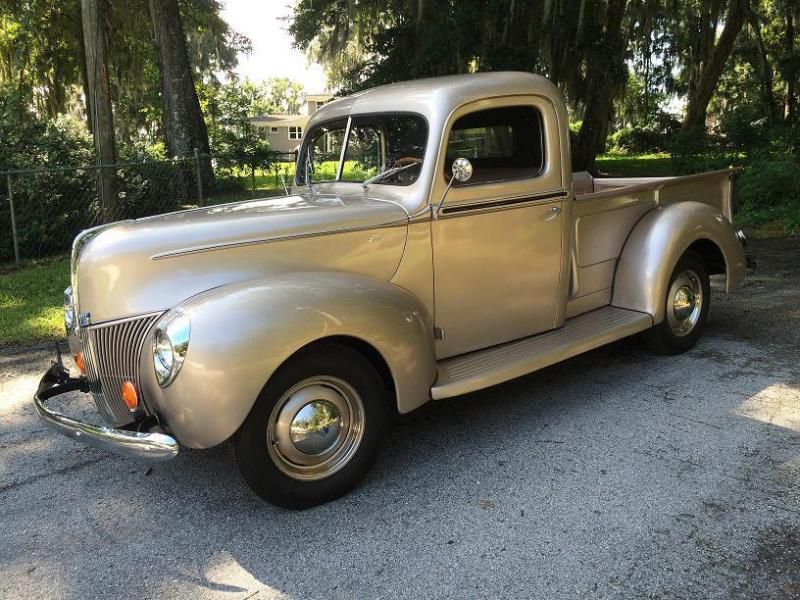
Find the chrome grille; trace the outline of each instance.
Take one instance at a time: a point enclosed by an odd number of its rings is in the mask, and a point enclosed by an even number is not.
[[[136,387],[137,392],[141,393],[138,374],[138,362],[145,336],[161,315],[155,314],[80,329],[79,334],[84,353],[84,359],[89,387],[98,409],[105,420],[118,427],[133,422],[134,417],[127,408],[121,396],[121,386],[124,381],[132,381]]]

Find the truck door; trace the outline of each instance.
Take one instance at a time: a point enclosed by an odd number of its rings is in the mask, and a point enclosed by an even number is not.
[[[441,333],[436,350],[439,359],[521,338],[557,327],[564,316],[559,310],[564,236],[564,203],[567,197],[561,177],[561,154],[557,117],[550,104],[541,97],[518,97],[487,100],[468,105],[455,112],[446,128],[434,187],[434,202],[438,201],[436,191],[443,193],[451,174],[451,164],[457,158],[467,158],[473,166],[473,177],[465,183],[454,182],[432,225],[435,309],[435,322]]]

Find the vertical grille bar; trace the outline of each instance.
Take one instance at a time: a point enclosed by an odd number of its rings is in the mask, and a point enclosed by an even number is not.
[[[155,314],[91,327],[80,331],[80,337],[83,348],[89,386],[99,411],[105,420],[116,426],[126,425],[134,420],[122,399],[121,386],[124,381],[131,381],[140,394],[138,362],[145,337],[161,314]]]
[[[101,416],[108,422],[115,422],[116,420],[109,408],[107,403],[100,383],[99,370],[99,366],[96,359],[97,351],[95,344],[87,329],[83,328],[79,330],[79,336],[83,350],[87,379],[89,383],[89,387]]]

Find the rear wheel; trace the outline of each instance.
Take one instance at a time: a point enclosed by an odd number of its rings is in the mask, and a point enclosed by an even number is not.
[[[389,398],[381,377],[367,359],[347,346],[324,342],[300,353],[279,369],[262,392],[250,414],[233,439],[234,452],[240,471],[250,487],[262,498],[276,505],[296,509],[307,508],[342,496],[356,486],[372,464],[386,431]]]
[[[649,349],[657,353],[669,355],[679,354],[690,349],[695,345],[705,323],[710,305],[710,286],[709,277],[704,263],[699,256],[691,252],[687,252],[680,259],[673,272],[667,291],[665,302],[665,316],[663,321],[645,333],[644,338]]]

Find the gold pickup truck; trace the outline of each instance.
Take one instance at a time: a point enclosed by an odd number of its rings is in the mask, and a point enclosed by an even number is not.
[[[723,275],[727,293],[741,282],[745,273],[744,237],[732,227],[731,172],[723,171],[685,177],[633,179],[597,179],[571,172],[567,113],[562,95],[546,78],[524,73],[489,73],[410,81],[366,91],[328,103],[310,121],[300,148],[295,179],[286,196],[195,209],[108,225],[81,233],[72,246],[72,286],[65,292],[65,320],[78,377],[57,363],[44,376],[34,399],[39,416],[51,427],[80,441],[132,456],[164,461],[177,455],[179,447],[206,448],[231,440],[243,478],[262,499],[300,509],[339,497],[357,485],[380,449],[392,414],[410,412],[426,402],[454,397],[526,374],[626,336],[641,334],[652,351],[671,355],[691,349],[701,332],[710,302],[709,275]],[[52,409],[53,397],[78,390],[91,394],[107,427],[80,422]]]

